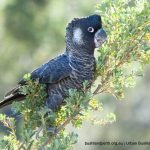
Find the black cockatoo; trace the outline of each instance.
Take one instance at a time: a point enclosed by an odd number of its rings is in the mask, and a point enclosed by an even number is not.
[[[31,73],[31,80],[39,79],[39,83],[46,84],[47,99],[45,99],[45,105],[49,107],[51,110],[55,110],[60,107],[63,101],[67,96],[66,91],[71,88],[80,90],[85,80],[89,82],[89,87],[91,86],[94,75],[96,64],[94,54],[94,49],[100,47],[106,40],[107,36],[105,31],[103,30],[102,25],[101,17],[98,15],[92,15],[87,17],[81,18],[76,18],[71,21],[68,25],[66,29],[66,48],[64,54],[61,55],[49,61],[38,68]],[[0,102],[0,108],[10,104],[14,101],[19,101],[24,99],[26,95],[20,94],[19,89],[20,86],[23,86],[27,83],[22,79],[18,84],[18,86],[6,94],[4,100]]]

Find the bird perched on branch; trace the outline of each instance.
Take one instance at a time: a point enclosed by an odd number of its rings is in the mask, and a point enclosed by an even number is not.
[[[76,18],[71,21],[68,25],[66,29],[66,48],[64,54],[61,55],[49,61],[38,68],[31,73],[31,80],[39,79],[39,83],[46,84],[47,99],[45,101],[46,106],[53,110],[55,110],[60,107],[63,101],[67,96],[66,91],[71,88],[80,90],[82,87],[85,80],[89,82],[89,87],[91,86],[94,75],[96,65],[94,55],[94,49],[100,47],[105,41],[107,37],[106,32],[103,30],[102,25],[101,17],[98,15],[93,15],[83,18]],[[15,101],[19,101],[24,99],[26,95],[20,94],[19,89],[20,87],[25,85],[26,82],[23,78],[18,84],[18,86],[6,94],[4,100],[0,102],[0,108],[9,105]]]

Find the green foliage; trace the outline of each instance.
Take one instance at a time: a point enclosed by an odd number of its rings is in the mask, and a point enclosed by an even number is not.
[[[77,141],[77,139],[78,135],[72,132],[72,133],[67,134],[63,133],[63,135],[59,135],[56,139],[54,139],[53,143],[46,149],[50,150],[61,150],[59,149],[64,150],[72,150],[73,148],[73,143],[74,145]]]
[[[94,125],[104,125],[115,122],[116,121],[116,117],[114,113],[110,113],[106,115],[106,117],[99,119],[96,118],[98,117],[93,117],[91,120]]]
[[[20,145],[20,143],[17,139],[15,126],[15,122],[14,118],[7,117],[6,115],[2,114],[0,114],[0,122],[2,122],[6,128],[7,127],[9,130],[9,135],[5,135],[1,141],[0,142],[0,149],[9,149],[11,150],[18,149]]]
[[[97,72],[96,76],[101,76],[101,81],[97,81],[102,85],[101,90],[103,92],[108,92],[114,95],[119,99],[124,98],[124,87],[134,87],[136,78],[141,72],[142,74],[143,65],[150,62],[149,39],[150,41],[150,27],[149,14],[150,6],[147,1],[142,0],[133,2],[129,0],[123,1],[122,0],[118,1],[113,1],[105,0],[102,4],[98,4],[96,7],[98,12],[102,15],[102,17],[104,24],[104,28],[106,28],[108,35],[108,40],[100,50],[99,48],[99,54],[97,62]],[[134,67],[135,63],[139,66],[136,68]],[[130,66],[133,68],[129,70]]]
[[[137,76],[141,76],[142,70],[144,65],[150,62],[149,41],[150,37],[149,32],[150,27],[149,16],[149,11],[150,9],[147,1],[137,1],[133,2],[125,0],[113,1],[105,0],[96,6],[97,10],[102,16],[104,27],[107,31],[108,35],[108,41],[98,50],[97,67],[93,84],[99,83],[97,87],[93,87],[95,91],[91,92],[86,88],[88,84],[85,80],[83,84],[83,88],[80,92],[75,89],[69,89],[68,94],[68,98],[64,99],[65,104],[59,110],[54,112],[45,107],[44,102],[46,97],[45,86],[39,83],[38,80],[33,82],[29,79],[31,74],[27,74],[23,77],[27,82],[26,86],[20,88],[20,92],[27,95],[26,99],[25,101],[14,104],[14,110],[22,114],[23,122],[21,133],[21,139],[18,140],[15,131],[15,124],[13,118],[9,118],[4,115],[0,115],[0,120],[6,127],[10,129],[10,133],[4,137],[0,144],[1,148],[20,149],[47,149],[51,150],[56,149],[66,149],[70,150],[77,141],[77,134],[73,133],[67,133],[63,130],[67,124],[70,123],[76,128],[82,127],[82,123],[85,119],[92,120],[92,123],[102,125],[116,121],[116,116],[112,113],[107,114],[104,118],[93,117],[89,116],[89,112],[103,112],[103,105],[98,101],[94,99],[94,95],[106,92],[110,93],[119,99],[124,98],[124,88],[134,87]]]
[[[45,85],[39,84],[38,81],[32,82],[31,80],[27,80],[27,85],[24,86],[20,88],[20,93],[23,94],[28,94],[25,99],[25,101],[19,102],[20,103],[16,102],[18,104],[13,104],[15,105],[14,108],[13,108],[16,113],[20,113],[24,116],[25,126],[27,126],[32,129],[36,128],[34,127],[39,127],[41,125],[41,121],[38,119],[36,118],[40,118],[44,117],[45,114],[47,109],[44,108],[44,100],[42,99],[46,98]],[[28,120],[33,120],[30,122],[28,122]]]
[[[34,82],[29,79],[30,75],[26,74],[24,77],[27,83],[26,86],[20,87],[20,93],[27,94],[25,101],[13,103],[13,109],[16,113],[20,113],[23,117],[23,121],[22,128],[20,133],[21,139],[20,141],[16,140],[10,144],[15,146],[18,144],[20,149],[35,149],[47,147],[45,148],[50,149],[64,149],[68,149],[68,150],[72,149],[72,144],[75,144],[77,141],[77,134],[72,133],[66,134],[64,130],[65,125],[70,122],[74,127],[79,128],[81,127],[83,120],[87,118],[87,114],[89,110],[98,111],[102,111],[102,105],[93,99],[92,100],[93,94],[89,91],[87,91],[87,87],[88,83],[84,82],[82,91],[78,91],[75,89],[70,89],[68,92],[68,98],[65,99],[65,105],[61,107],[58,111],[53,111],[49,109],[44,106],[44,101],[46,97],[45,90],[45,85],[39,84],[38,81],[34,81]],[[6,145],[11,142],[11,139],[17,139],[16,134],[10,134],[3,139],[6,141]],[[1,115],[1,120],[6,127],[7,122],[6,121],[6,115]],[[11,126],[7,126],[10,130],[14,129]],[[8,118],[11,119],[13,118]]]

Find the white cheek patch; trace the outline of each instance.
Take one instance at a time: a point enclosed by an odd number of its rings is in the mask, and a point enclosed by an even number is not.
[[[80,28],[76,28],[73,32],[73,41],[80,45],[83,44],[83,38],[82,40],[83,35],[82,30]]]

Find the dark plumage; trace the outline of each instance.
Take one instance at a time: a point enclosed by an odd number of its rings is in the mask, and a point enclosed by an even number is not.
[[[71,88],[75,89],[81,89],[84,81],[87,80],[89,83],[89,87],[90,87],[94,76],[95,66],[94,49],[102,44],[106,39],[106,33],[102,28],[101,17],[98,15],[93,15],[88,17],[79,19],[77,18],[71,21],[66,29],[66,48],[65,53],[51,60],[45,64],[35,70],[31,74],[31,80],[39,79],[39,82],[47,85],[47,92],[48,96],[44,103],[51,109],[54,110],[58,108],[66,97],[67,95],[66,91]],[[22,100],[26,96],[19,94],[19,87],[24,85],[25,81],[22,79],[18,84],[16,88],[6,94],[5,98],[0,104],[0,108],[10,104],[14,101]]]

